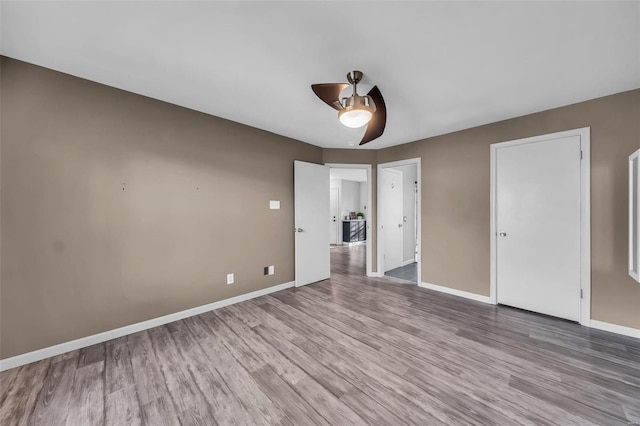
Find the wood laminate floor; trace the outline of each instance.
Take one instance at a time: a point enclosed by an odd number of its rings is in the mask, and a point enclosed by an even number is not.
[[[30,424],[53,425],[199,424],[206,425],[421,424],[627,425],[640,423],[640,341],[509,308],[491,306],[387,280],[364,278],[364,245],[331,250],[333,269],[331,280],[274,294],[0,373],[0,425]]]

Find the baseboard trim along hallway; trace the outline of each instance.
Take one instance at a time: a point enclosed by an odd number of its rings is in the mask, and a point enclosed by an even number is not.
[[[0,371],[3,371],[69,352],[138,332],[197,315],[265,295],[293,287],[295,283],[292,281],[252,292],[189,309],[155,318],[115,329],[74,340],[4,359],[0,361]]]
[[[491,300],[489,296],[484,296],[451,288],[423,282],[417,284],[420,287],[441,292],[481,302],[490,304]]]
[[[600,321],[591,319],[589,323],[590,327],[593,328],[623,335],[640,339],[640,329],[633,328],[610,323]]]

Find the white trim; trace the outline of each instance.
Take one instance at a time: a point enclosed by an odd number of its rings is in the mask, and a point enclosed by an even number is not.
[[[629,274],[634,280],[640,282],[640,193],[640,160],[640,149],[629,155],[629,233],[629,268],[628,266]],[[637,180],[634,182],[633,176],[636,167],[637,169]],[[636,197],[636,205],[633,204],[634,197]],[[634,270],[634,263],[636,263],[636,270]],[[634,239],[637,245],[634,248]],[[637,224],[634,228],[634,220]],[[637,216],[634,219],[634,214]],[[636,163],[635,169],[634,162]]]
[[[384,277],[383,241],[383,233],[378,231],[380,231],[381,221],[380,195],[381,189],[381,181],[380,177],[383,168],[390,168],[407,165],[416,164],[417,171],[416,176],[418,191],[417,199],[418,201],[417,211],[418,209],[417,220],[417,255],[418,259],[417,266],[417,280],[418,286],[421,282],[422,258],[422,246],[421,242],[422,238],[422,214],[421,206],[422,184],[421,157],[385,163],[381,163],[377,165],[377,268],[379,277]]]
[[[601,330],[619,334],[635,338],[640,338],[640,329],[633,328],[610,323],[594,320],[590,320],[590,327]]]
[[[144,321],[104,332],[77,339],[23,354],[0,360],[0,372],[51,357],[138,332],[197,315],[275,292],[294,287],[294,282],[292,281],[219,301],[193,308]]]
[[[329,190],[330,194],[330,200],[331,198],[331,191],[336,190],[336,207],[337,211],[335,223],[336,231],[336,239],[335,243],[330,241],[330,244],[339,245],[343,245],[342,236],[342,220],[341,216],[340,195],[340,187],[336,186],[335,188],[330,186]],[[334,213],[333,211],[329,214]]]
[[[491,144],[490,149],[490,300],[492,304],[497,305],[497,240],[495,236],[497,232],[496,219],[496,190],[497,180],[496,176],[497,160],[497,151]]]
[[[371,164],[358,164],[336,163],[326,163],[324,164],[330,168],[353,169],[365,169],[367,176],[367,196],[368,200],[366,205],[368,210],[365,219],[367,221],[366,238],[366,275],[369,277],[373,277],[377,276],[376,273],[372,272],[372,234],[374,230],[372,227],[372,168]],[[340,240],[339,244],[342,244],[342,235],[340,235]],[[340,225],[340,234],[342,229]],[[340,224],[342,223],[340,219]]]
[[[581,287],[583,294],[581,309],[580,324],[588,327],[591,316],[591,266],[590,191],[590,126],[566,131],[492,144],[490,148],[490,162],[491,182],[490,195],[491,199],[490,246],[490,299],[492,304],[497,304],[497,271],[496,196],[497,149],[506,147],[574,136],[580,136],[582,154],[581,169],[581,210],[580,214],[581,232]]]
[[[583,296],[581,306],[581,319],[580,323],[583,325],[589,324],[591,320],[591,215],[591,197],[590,199],[591,187],[590,136],[590,127],[586,127],[575,131],[580,134],[582,159],[581,164],[581,211],[580,215],[581,227],[581,288],[583,291]]]
[[[492,302],[490,297],[464,291],[451,288],[428,283],[423,282],[419,282],[417,286],[424,288],[452,295],[469,299],[489,304],[493,303]]]
[[[594,320],[590,320],[587,326],[596,329],[631,337],[640,339],[640,329]],[[436,291],[461,297],[489,304],[493,304],[493,303],[490,297],[480,295],[429,283],[421,282],[417,286]]]
[[[414,258],[407,260],[402,262],[401,265],[403,267],[409,265],[413,263],[416,263]]]

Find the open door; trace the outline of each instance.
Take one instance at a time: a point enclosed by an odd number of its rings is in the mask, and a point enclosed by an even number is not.
[[[330,212],[329,203],[329,167],[295,160],[294,165],[295,247],[295,283],[297,287],[330,278],[330,239],[327,227],[327,218]]]

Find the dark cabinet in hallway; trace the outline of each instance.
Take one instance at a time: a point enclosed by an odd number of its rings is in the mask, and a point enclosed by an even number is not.
[[[343,242],[357,242],[366,241],[366,220],[344,220],[343,223],[342,235],[343,237]]]

